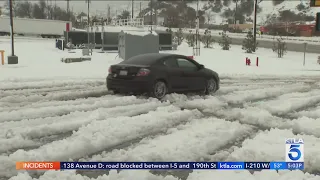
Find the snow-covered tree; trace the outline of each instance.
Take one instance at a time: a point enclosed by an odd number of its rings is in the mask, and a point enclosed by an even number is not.
[[[285,53],[286,55],[287,49],[286,42],[284,41],[282,37],[278,38],[277,37],[277,41],[274,41],[273,44],[273,49],[272,47],[273,52],[277,53],[278,57],[278,58],[282,58],[284,55]]]
[[[176,41],[177,44],[180,45],[184,39],[184,34],[182,28],[178,28],[180,29],[174,33],[174,34]]]
[[[230,49],[231,39],[225,32],[222,32],[221,34],[221,38],[219,42],[219,44],[222,48],[222,50],[228,50]]]
[[[255,44],[254,37],[252,31],[249,31],[247,34],[247,35],[243,42],[242,47],[243,50],[246,50],[247,53],[251,53],[256,51],[257,49],[257,45],[258,45],[257,41]]]
[[[202,36],[201,40],[204,45],[206,45],[203,47],[207,48],[211,48],[215,41],[211,34],[211,31],[207,30],[205,30],[204,36]]]

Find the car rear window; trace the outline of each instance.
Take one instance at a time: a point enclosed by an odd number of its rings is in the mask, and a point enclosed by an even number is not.
[[[155,55],[137,55],[139,56],[132,57],[127,60],[121,62],[121,64],[125,64],[142,65],[151,65],[155,63],[160,57],[156,57]]]

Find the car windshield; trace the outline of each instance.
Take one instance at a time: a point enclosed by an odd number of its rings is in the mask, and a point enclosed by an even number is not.
[[[150,65],[154,63],[158,60],[158,59],[159,58],[154,55],[137,55],[139,56],[132,57],[127,60],[121,62],[121,64],[125,64],[142,65]]]

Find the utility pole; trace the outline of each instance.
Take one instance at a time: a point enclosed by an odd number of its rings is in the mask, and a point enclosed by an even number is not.
[[[151,33],[153,30],[153,0],[151,0],[151,5],[150,3],[151,8],[150,12],[151,22]]]
[[[237,14],[238,2],[238,0],[236,0],[236,2],[234,3],[236,3],[234,17],[234,24],[236,24],[237,20],[237,16],[236,18]]]
[[[197,4],[196,19],[196,26],[195,41],[195,46],[193,46],[193,55],[195,56],[199,56],[200,54],[200,47],[199,36],[200,38],[199,31],[200,20],[199,15],[199,0],[197,0]]]
[[[9,2],[10,14],[10,26],[11,42],[11,48],[12,56],[14,56],[14,35],[13,20],[13,11],[12,0],[8,0],[11,2]]]
[[[11,56],[8,56],[8,64],[18,64],[18,58],[19,57],[15,56],[14,51],[14,29],[13,25],[14,27],[13,20],[13,5],[12,1],[14,0],[9,0],[10,17],[10,27],[11,43]]]
[[[65,0],[67,1],[67,11],[68,19],[70,22],[70,11],[69,0]]]
[[[254,33],[253,31],[254,40],[254,44],[256,47],[256,42],[257,42],[256,38],[257,28],[256,30],[257,22],[257,7],[258,1],[256,0],[254,0],[254,23],[253,27],[254,25],[253,29]],[[255,53],[255,50],[254,51]]]
[[[131,16],[133,22],[134,16],[134,0],[131,0]]]
[[[89,11],[90,13],[89,9],[90,11],[90,7],[89,3],[90,5],[90,0],[86,0],[87,4],[87,47],[89,52],[90,50],[89,46],[90,42],[90,36],[89,32],[90,24],[90,18]]]

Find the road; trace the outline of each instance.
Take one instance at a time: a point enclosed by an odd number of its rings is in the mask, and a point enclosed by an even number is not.
[[[319,174],[320,160],[320,120],[320,87],[319,78],[307,77],[294,78],[288,77],[266,77],[254,78],[222,77],[220,90],[213,96],[201,96],[194,94],[173,94],[167,95],[164,101],[143,97],[114,95],[106,90],[104,80],[96,79],[70,80],[61,80],[57,81],[38,79],[23,81],[0,81],[0,145],[0,177],[5,180],[18,174],[14,162],[19,161],[181,161],[278,161],[284,160],[284,138],[299,137],[306,139],[305,152],[306,173]],[[156,172],[152,174],[172,175],[186,180],[191,172],[187,171],[168,172],[164,171]],[[96,177],[107,172],[103,171],[82,171],[77,173],[84,176]],[[28,173],[37,178],[44,172]]]

